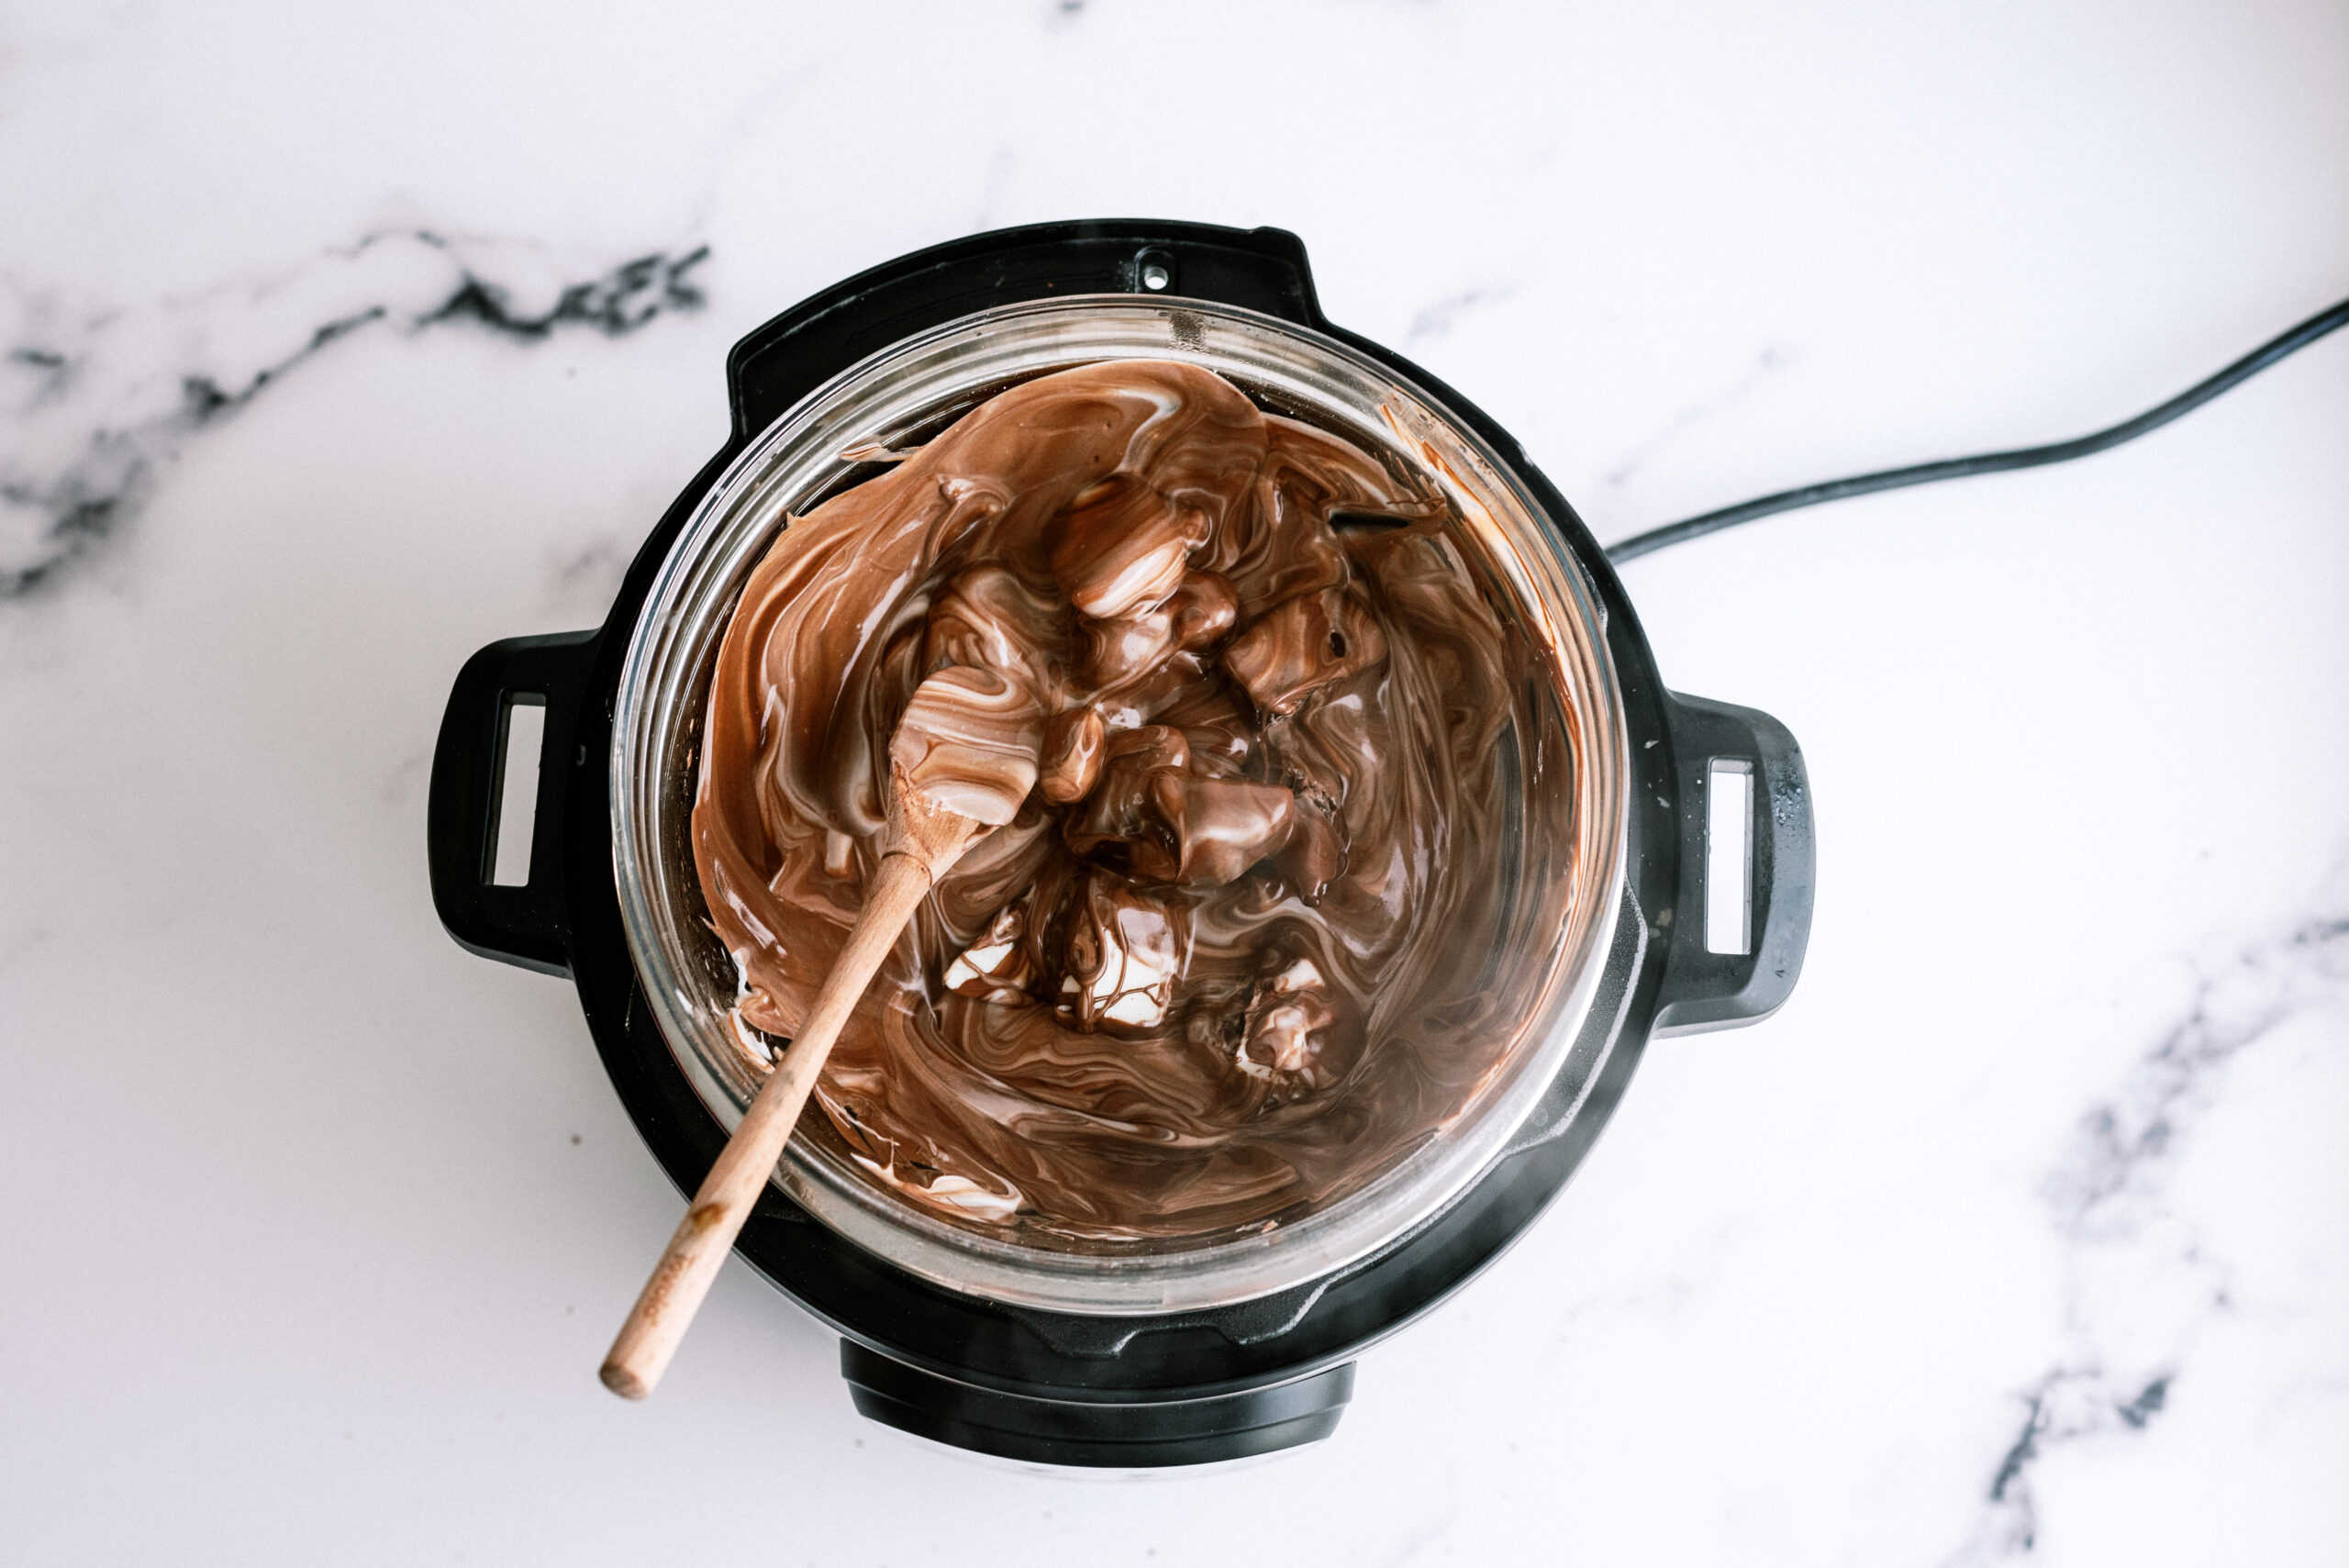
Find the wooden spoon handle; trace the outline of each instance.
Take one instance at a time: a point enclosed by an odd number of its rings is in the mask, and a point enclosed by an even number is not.
[[[882,860],[863,911],[807,1018],[706,1178],[616,1339],[599,1372],[604,1385],[625,1398],[641,1399],[657,1385],[759,1195],[775,1169],[838,1035],[900,932],[932,885],[932,871],[918,854],[892,852]]]

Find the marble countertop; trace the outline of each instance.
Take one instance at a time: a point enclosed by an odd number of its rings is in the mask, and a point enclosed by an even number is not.
[[[0,1518],[24,1562],[1497,1563],[2338,1563],[2349,1544],[2349,338],[2325,342],[2152,439],[2087,462],[1796,514],[1629,566],[1625,578],[1675,686],[1775,712],[1805,745],[1819,813],[1819,911],[1801,987],[1764,1026],[1657,1044],[1594,1156],[1532,1233],[1442,1312],[1372,1352],[1336,1438],[1271,1462],[1134,1482],[1037,1474],[924,1447],[852,1413],[829,1333],[733,1264],[657,1400],[623,1407],[592,1371],[678,1205],[609,1091],[568,987],[460,952],[433,918],[421,846],[428,754],[453,672],[486,640],[596,624],[642,534],[724,435],[722,358],[736,336],[818,286],[917,246],[1011,222],[1128,212],[1288,228],[1305,238],[1330,317],[1421,361],[1507,424],[1605,539],[1789,483],[2077,431],[2146,406],[2349,290],[2349,14],[2334,0],[2168,6],[1361,5],[593,8],[419,1],[382,15],[257,0],[212,6],[18,5],[0,17]]]

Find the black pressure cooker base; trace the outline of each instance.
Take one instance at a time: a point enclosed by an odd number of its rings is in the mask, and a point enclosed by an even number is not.
[[[479,651],[457,677],[434,754],[427,847],[436,910],[454,939],[475,953],[573,979],[613,1086],[664,1173],[686,1194],[703,1180],[728,1136],[680,1068],[644,997],[621,924],[612,851],[609,764],[622,655],[657,574],[702,498],[755,437],[834,374],[912,334],[993,306],[1065,295],[1160,294],[1244,307],[1338,339],[1393,367],[1485,439],[1527,485],[1586,575],[1621,694],[1629,766],[1623,902],[1585,1034],[1599,1065],[1579,1095],[1563,1076],[1520,1137],[1447,1211],[1379,1252],[1285,1295],[1176,1317],[1113,1320],[1008,1307],[918,1279],[817,1223],[775,1188],[763,1193],[735,1250],[789,1296],[843,1336],[842,1370],[860,1412],[919,1437],[1019,1462],[1120,1469],[1195,1464],[1273,1452],[1332,1432],[1353,1390],[1352,1356],[1437,1305],[1508,1248],[1556,1194],[1598,1135],[1651,1035],[1711,1029],[1767,1016],[1798,974],[1811,905],[1812,842],[1806,774],[1791,736],[1766,715],[1669,693],[1611,566],[1567,503],[1488,416],[1397,355],[1330,323],[1318,307],[1303,246],[1292,234],[1146,220],[1046,225],[974,237],[900,259],[824,291],[741,339],[728,360],[732,435],[651,532],[599,632],[506,639]],[[1710,953],[1702,935],[1709,771],[1717,764],[1753,773],[1747,875],[1753,943],[1742,954]],[[544,705],[544,738],[527,883],[492,884],[507,713],[521,703]]]
[[[1320,1440],[1333,1432],[1353,1389],[1353,1365],[1350,1362],[1289,1383],[1196,1398],[1106,1402],[1065,1400],[983,1388],[914,1368],[844,1339],[840,1362],[856,1409],[872,1419],[925,1439],[1010,1460],[1063,1466],[1126,1469],[1176,1467],[1252,1457]]]

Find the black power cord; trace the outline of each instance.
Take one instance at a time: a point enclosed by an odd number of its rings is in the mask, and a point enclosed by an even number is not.
[[[2311,317],[2212,375],[2166,401],[2128,420],[2070,440],[1911,465],[1816,484],[1773,494],[1639,533],[1607,548],[1608,558],[1618,565],[1654,551],[1782,512],[1868,494],[1973,475],[2036,467],[2087,456],[2136,439],[2183,416],[2301,349],[2349,323],[2349,300],[2344,300]]]

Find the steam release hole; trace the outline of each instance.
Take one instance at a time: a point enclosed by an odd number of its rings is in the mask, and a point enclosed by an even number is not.
[[[1705,879],[1705,933],[1708,951],[1722,954],[1744,954],[1751,951],[1751,873],[1753,783],[1752,763],[1742,760],[1716,759],[1709,764],[1707,793],[1708,818]]]
[[[529,883],[538,783],[544,733],[545,700],[543,695],[516,694],[509,699],[500,749],[500,782],[498,797],[490,825],[491,851],[490,882],[496,885],[521,885]]]
[[[1143,292],[1164,293],[1171,291],[1174,281],[1174,259],[1165,249],[1153,246],[1140,250],[1131,260],[1133,286]]]

